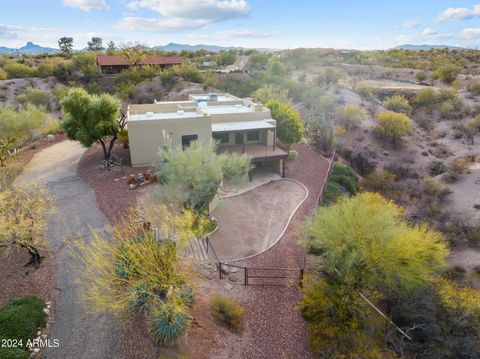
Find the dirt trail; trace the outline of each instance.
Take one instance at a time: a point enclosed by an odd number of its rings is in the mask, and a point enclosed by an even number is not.
[[[119,337],[116,324],[113,319],[105,315],[95,315],[89,314],[86,307],[81,303],[79,289],[75,283],[79,275],[74,268],[77,260],[70,253],[68,243],[75,241],[89,242],[91,238],[91,232],[90,228],[107,233],[108,227],[105,217],[97,207],[93,193],[89,186],[84,183],[77,174],[77,164],[85,149],[73,141],[65,141],[42,150],[35,155],[15,184],[21,186],[27,186],[31,184],[45,185],[51,197],[55,200],[56,210],[50,214],[49,225],[46,236],[49,246],[55,254],[58,269],[56,286],[59,290],[54,306],[54,321],[51,328],[49,338],[54,339],[59,339],[60,346],[56,348],[49,348],[44,350],[43,357],[50,359],[58,358],[63,359],[70,358],[75,359],[118,358]]]

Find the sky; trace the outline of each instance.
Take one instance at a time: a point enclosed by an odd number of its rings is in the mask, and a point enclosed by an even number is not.
[[[387,0],[213,0],[0,0],[3,5],[0,14],[0,46],[19,47],[30,41],[43,46],[56,47],[58,39],[62,36],[74,37],[74,48],[83,49],[92,36],[101,36],[105,43],[112,40],[117,44],[144,44],[150,46],[164,45],[171,42],[187,44],[211,44],[223,46],[239,46],[251,48],[282,48],[315,47],[369,49],[384,49],[403,44],[437,44],[470,47],[480,47],[480,1],[412,0],[395,1]]]

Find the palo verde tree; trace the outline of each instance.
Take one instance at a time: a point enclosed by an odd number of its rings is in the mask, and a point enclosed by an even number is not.
[[[366,117],[366,112],[359,106],[355,104],[349,104],[337,107],[336,115],[337,119],[343,127],[347,130],[353,126],[361,123]]]
[[[342,198],[335,204],[328,207],[321,207],[306,225],[307,241],[312,252],[322,256],[324,275],[320,278],[315,278],[305,282],[304,297],[299,306],[303,316],[310,324],[312,329],[312,347],[329,357],[355,353],[354,357],[380,357],[374,354],[382,350],[383,343],[377,339],[385,334],[385,323],[373,308],[372,304],[381,300],[387,301],[393,298],[406,298],[416,290],[424,287],[435,281],[437,272],[444,264],[448,252],[444,238],[437,232],[424,225],[413,225],[406,221],[404,210],[392,202],[386,200],[378,194],[365,192],[349,199]]]
[[[30,189],[26,189],[10,187],[0,191],[0,250],[7,253],[16,247],[26,249],[29,253],[31,257],[30,264],[37,268],[40,264],[43,257],[40,256],[39,248],[44,245],[44,238],[43,234],[47,225],[46,214],[47,216],[47,209],[51,206],[51,201],[44,190],[35,187]]]
[[[66,115],[63,126],[69,138],[76,141],[80,142],[83,146],[88,147],[97,142],[102,145],[105,162],[111,160],[113,146],[118,137],[120,131],[125,125],[126,120],[123,114],[119,115],[120,101],[114,97],[108,94],[92,95],[82,88],[72,88],[65,97],[61,101],[62,110]]]
[[[122,56],[126,59],[131,66],[135,67],[141,64],[144,59],[146,55],[144,46],[143,46],[139,44],[134,45],[132,44],[126,44],[126,45],[122,47],[121,52]]]
[[[194,229],[195,215],[190,211],[173,206],[155,205],[139,210],[135,210],[121,223],[115,228],[112,240],[94,232],[92,240],[87,243],[78,241],[73,245],[72,252],[77,260],[73,261],[81,274],[78,283],[81,287],[82,299],[94,310],[100,313],[110,313],[116,315],[124,315],[128,312],[136,312],[145,315],[148,329],[153,338],[163,344],[171,344],[186,332],[188,324],[188,307],[194,303],[194,294],[192,288],[186,282],[186,265],[178,256],[178,251],[188,245],[188,240],[195,235]],[[157,238],[152,230],[152,225],[158,226],[161,236]],[[160,219],[162,223],[156,223]]]
[[[71,37],[61,37],[58,41],[58,45],[62,53],[67,54],[68,54],[72,53],[73,49],[73,38]]]
[[[289,103],[277,100],[269,100],[266,105],[271,111],[272,116],[277,122],[277,137],[281,142],[289,147],[293,144],[300,142],[303,136],[304,130],[304,126],[299,114]]]
[[[378,123],[378,124],[374,129],[375,133],[390,140],[395,143],[402,137],[406,135],[410,132],[413,127],[413,122],[408,116],[404,114],[391,111],[385,111],[377,114],[376,118]]]
[[[249,172],[252,168],[251,161],[244,155],[228,154],[216,154],[216,145],[205,144],[194,140],[186,150],[178,149],[162,148],[160,152],[161,162],[159,166],[161,179],[164,185],[161,191],[161,197],[170,202],[180,203],[200,214],[208,210],[209,203],[217,193],[222,181],[227,179],[238,183],[244,182],[248,177]]]

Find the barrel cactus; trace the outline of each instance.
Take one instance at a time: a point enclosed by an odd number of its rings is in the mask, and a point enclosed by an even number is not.
[[[186,331],[188,324],[188,318],[183,308],[174,302],[166,302],[164,303],[159,303],[152,308],[147,319],[147,323],[149,331],[153,338],[153,339],[162,344],[169,344],[173,343],[181,337]]]

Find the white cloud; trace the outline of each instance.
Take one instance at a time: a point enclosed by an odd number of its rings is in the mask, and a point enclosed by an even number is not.
[[[434,21],[434,23],[438,23],[451,20],[454,21],[463,20],[467,20],[475,17],[480,15],[480,4],[475,5],[473,9],[463,8],[448,8],[439,15]]]
[[[76,8],[80,9],[86,12],[89,12],[93,10],[105,10],[109,8],[106,2],[106,0],[63,0],[62,3],[65,6]]]
[[[478,37],[480,37],[480,28],[465,28],[461,33],[461,37],[465,39],[470,39]]]
[[[426,28],[422,31],[422,35],[425,36],[429,37],[428,36],[436,35],[437,33],[438,32],[430,28]]]
[[[404,28],[410,29],[415,28],[421,25],[419,21],[415,19],[411,19],[403,23],[402,26]]]
[[[396,37],[394,41],[397,43],[403,44],[409,42],[410,42],[411,38],[408,36],[404,35],[400,35]]]
[[[131,17],[124,17],[121,22],[114,27],[120,30],[152,32],[172,32],[192,30],[200,28],[206,25],[208,23],[203,20],[191,20],[179,18],[153,18]]]
[[[245,0],[133,0],[128,5],[129,9],[134,10],[140,8],[146,8],[166,17],[189,19],[199,19],[211,22],[217,22],[238,17],[247,15],[250,11],[250,7]]]

